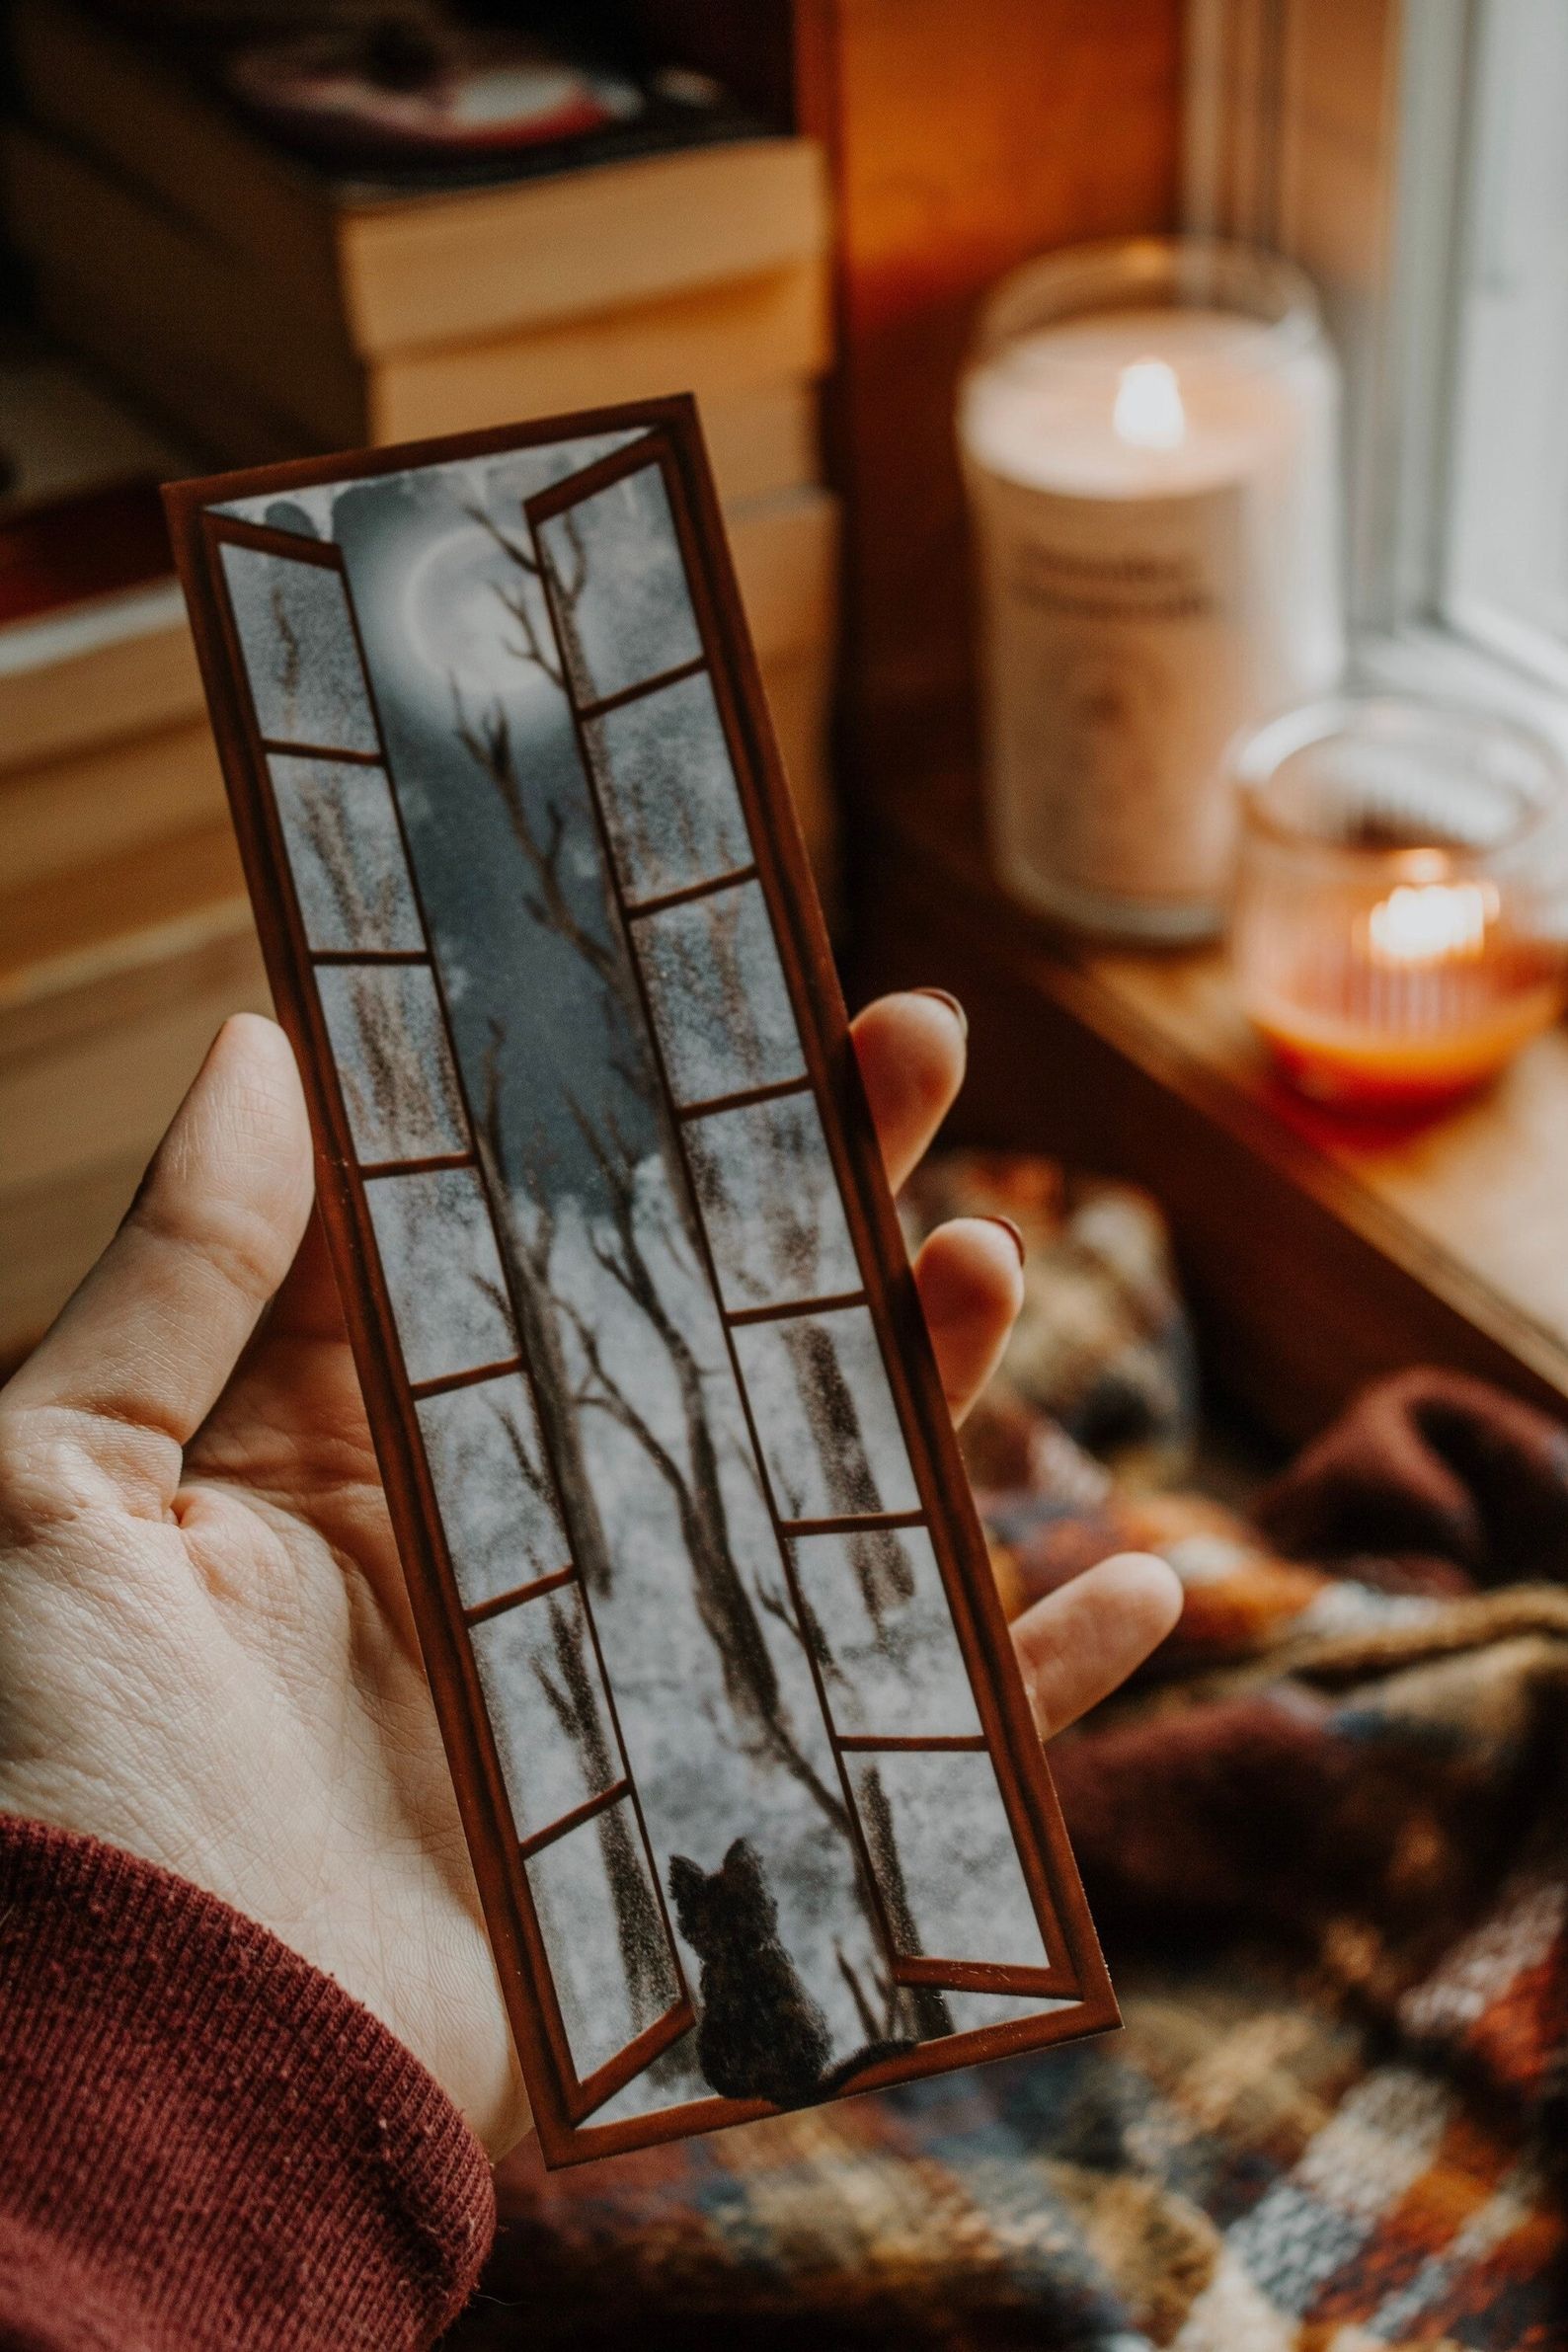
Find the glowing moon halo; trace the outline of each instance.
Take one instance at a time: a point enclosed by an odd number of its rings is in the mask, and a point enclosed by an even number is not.
[[[403,597],[403,628],[409,647],[442,679],[455,679],[460,688],[475,694],[514,694],[541,675],[519,652],[520,630],[501,601],[501,590],[512,594],[525,586],[535,598],[539,593],[480,525],[466,521],[432,542],[410,567]]]

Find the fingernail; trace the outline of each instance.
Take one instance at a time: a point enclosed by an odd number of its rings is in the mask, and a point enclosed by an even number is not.
[[[920,986],[910,992],[931,998],[943,1004],[950,1010],[966,1040],[969,1033],[969,1026],[966,1012],[960,1000],[951,992],[936,986]]]
[[[1027,1265],[1027,1247],[1024,1235],[1018,1224],[1009,1216],[999,1214],[988,1214],[983,1220],[991,1222],[1006,1231],[1017,1249],[1020,1267]]]

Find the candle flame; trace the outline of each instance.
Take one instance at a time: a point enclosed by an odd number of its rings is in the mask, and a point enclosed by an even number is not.
[[[1180,447],[1186,435],[1186,417],[1176,374],[1167,362],[1151,357],[1133,362],[1120,371],[1112,419],[1115,431],[1121,439],[1132,446],[1154,450],[1168,450]]]
[[[1483,947],[1488,927],[1497,914],[1499,902],[1495,886],[1476,882],[1457,884],[1400,885],[1371,910],[1368,925],[1372,957],[1386,966],[1403,967],[1477,956]]]

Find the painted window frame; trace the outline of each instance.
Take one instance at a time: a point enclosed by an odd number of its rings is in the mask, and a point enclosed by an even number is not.
[[[540,527],[636,472],[658,466],[682,551],[703,657],[599,699],[580,701],[568,668],[565,686],[595,810],[612,895],[639,988],[647,989],[637,937],[640,924],[675,905],[692,905],[748,882],[761,886],[806,1058],[801,1078],[695,1103],[676,1100],[645,993],[645,1010],[670,1119],[685,1153],[693,1121],[787,1095],[806,1095],[823,1113],[829,1094],[826,1064],[815,1038],[808,962],[788,931],[790,897],[766,839],[765,819],[742,736],[738,701],[723,660],[718,601],[705,572],[703,547],[669,440],[654,435],[612,453],[525,502],[524,514],[534,538],[546,594],[555,615],[559,584],[539,537]],[[619,878],[587,729],[595,719],[702,671],[715,692],[753,847],[752,863],[656,897],[628,899]],[[845,1758],[850,1754],[980,1752],[992,1758],[1047,1953],[1066,1948],[1054,1891],[1034,1857],[1024,1788],[1007,1761],[1001,1713],[988,1703],[993,1681],[973,1639],[968,1639],[961,1567],[949,1521],[934,1489],[934,1467],[909,1446],[920,1503],[917,1509],[806,1520],[784,1518],[770,1490],[765,1500],[798,1618],[808,1616],[790,1547],[800,1537],[919,1528],[931,1538],[984,1728],[979,1736],[839,1734],[820,1665],[812,1661],[818,1700],[839,1769],[844,1801],[898,1985],[1057,1999],[1073,1997],[1079,1986],[1070,1962],[1027,1967],[903,1952],[878,1884]],[[749,1389],[734,1341],[738,1330],[854,1307],[869,1310],[898,1403],[901,1364],[889,1303],[873,1281],[850,1294],[731,1309],[709,1243],[703,1245],[709,1284],[725,1332],[742,1400]],[[823,1120],[857,1254],[864,1263],[864,1226],[857,1216],[847,1168],[833,1150],[837,1122]],[[752,1441],[760,1466],[765,1450],[753,1426]],[[910,1414],[900,1409],[905,1439],[910,1437]]]
[[[681,397],[543,424],[181,485],[168,495],[173,530],[247,870],[262,881],[260,926],[275,1002],[296,1043],[315,1118],[319,1193],[421,1637],[546,2163],[568,2163],[771,2112],[763,2103],[716,2098],[596,2126],[591,2113],[694,2022],[689,1988],[675,2006],[585,2080],[575,2072],[465,1631],[521,1596],[462,1610],[407,1375],[313,968],[368,960],[360,954],[311,951],[290,880],[287,853],[233,616],[219,576],[224,542],[336,569],[353,605],[339,550],[213,511],[259,493],[358,478],[635,426],[646,437],[525,503],[529,525],[655,454],[664,472],[711,677],[804,1052],[928,1530],[1050,1964],[1029,1969],[899,1954],[891,1924],[883,1920],[899,1982],[1041,1999],[1038,2013],[923,2043],[856,2073],[855,2091],[1034,2048],[1115,2024],[1117,2011],[1013,1654],[884,1172],[803,844],[773,739],[691,402]],[[824,1721],[839,1752],[866,1744],[838,1737],[824,1703]],[[274,747],[314,757],[343,755],[297,745]],[[548,1834],[576,1828],[581,1807]],[[623,1776],[643,1827],[633,1774]],[[375,689],[359,648],[372,714]],[[388,764],[378,717],[379,764]]]
[[[626,1796],[632,1802],[646,1858],[653,1855],[589,1607],[585,1612],[623,1770],[611,1785],[515,1843],[498,1829],[511,1814],[469,1635],[470,1629],[569,1585],[582,1592],[581,1570],[571,1561],[522,1587],[466,1607],[460,1596],[417,1412],[420,1401],[464,1386],[519,1373],[534,1390],[515,1303],[510,1303],[517,1350],[508,1358],[418,1380],[408,1378],[365,1186],[378,1179],[461,1167],[475,1171],[486,1191],[476,1119],[451,1042],[450,1015],[396,794],[391,797],[404,865],[424,943],[420,949],[314,948],[309,944],[267,762],[278,754],[389,772],[386,744],[343,555],[335,543],[315,541],[214,512],[200,522],[214,580],[226,545],[334,573],[343,587],[376,740],[373,753],[268,739],[243,696],[239,705],[253,786],[251,813],[291,969],[290,996],[307,1030],[307,1059],[319,1118],[332,1141],[328,1155],[343,1232],[352,1235],[360,1317],[381,1375],[380,1411],[391,1411],[398,1440],[379,1454],[401,1541],[413,1529],[428,1597],[419,1631],[433,1683],[448,1694],[442,1732],[461,1731],[462,1767],[484,1795],[488,1823],[486,1906],[510,1921],[517,1959],[527,1976],[538,2023],[529,2080],[546,2074],[567,2126],[579,2125],[697,2021],[657,1869],[650,1872],[681,1997],[662,2018],[587,2077],[576,2069],[525,1866],[529,1859]],[[434,985],[470,1142],[464,1151],[428,1158],[365,1162],[358,1155],[316,975],[321,971],[391,966],[429,970]],[[219,592],[213,606],[237,678],[246,666],[228,598]],[[511,1290],[504,1256],[498,1251],[503,1281]]]

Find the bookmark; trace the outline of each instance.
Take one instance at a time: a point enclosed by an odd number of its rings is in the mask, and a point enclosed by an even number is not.
[[[301,1062],[317,1140],[320,1197],[413,1606],[546,2162],[563,2164],[1105,2029],[1117,2015],[994,1588],[861,1089],[831,958],[774,745],[691,402],[682,398],[176,487],[170,516],[274,998]]]

